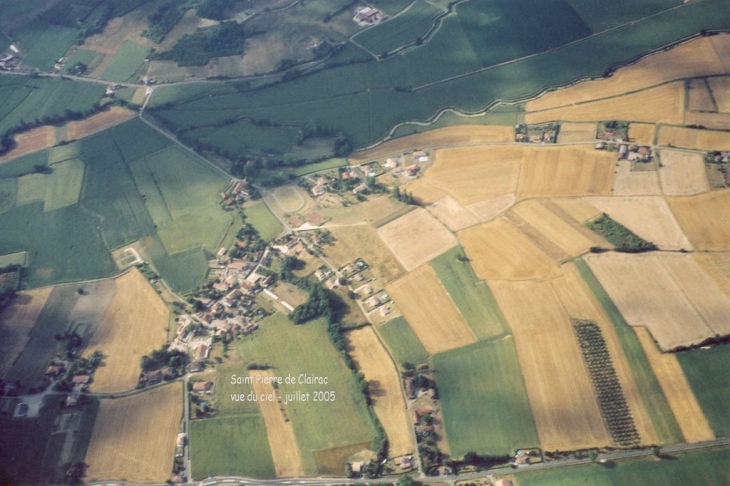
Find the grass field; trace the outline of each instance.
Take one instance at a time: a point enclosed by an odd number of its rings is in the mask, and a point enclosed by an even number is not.
[[[18,294],[0,314],[0,377],[5,377],[6,373],[18,357],[29,340],[33,328],[51,292],[51,287],[32,291],[28,291]]]
[[[404,317],[426,350],[432,354],[460,347],[475,341],[476,337],[474,333],[466,323],[431,267],[424,265],[388,285],[386,289],[393,299]]]
[[[116,293],[86,349],[84,354],[90,354],[97,350],[102,351],[104,366],[100,367],[95,374],[91,389],[97,393],[110,393],[127,391],[135,388],[140,372],[140,358],[155,349],[159,348],[166,340],[166,330],[169,320],[169,311],[156,292],[138,270],[134,269],[124,275],[116,279]]]
[[[414,365],[422,364],[427,362],[429,354],[413,332],[411,328],[403,317],[399,317],[384,324],[378,328],[378,331],[392,351],[395,357],[402,366],[406,363]]]
[[[669,460],[658,460],[652,457],[612,463],[609,467],[589,465],[557,470],[519,474],[519,486],[573,486],[589,484],[597,486],[616,486],[626,484],[652,484],[670,486],[679,486],[687,484],[724,484],[730,476],[730,448],[720,448],[688,453],[669,454]]]
[[[516,449],[540,446],[512,336],[508,336],[497,341],[476,343],[467,347],[439,354],[434,357],[434,366],[444,416],[444,420],[452,456],[458,457],[468,452],[475,452],[479,454],[511,454]]]
[[[717,251],[730,249],[730,221],[726,218],[711,217],[707,215],[718,215],[730,202],[730,191],[722,190],[691,197],[684,197],[668,198],[669,205],[683,230],[689,239],[697,249]]]
[[[718,373],[718,370],[725,370],[730,360],[730,346],[726,345],[716,345],[709,349],[697,349],[677,354],[677,358],[700,406],[712,429],[718,437],[725,437],[730,435],[730,425],[727,420],[730,404],[730,380],[727,373]]]
[[[477,279],[468,263],[457,260],[458,255],[463,255],[463,249],[457,247],[432,260],[430,264],[466,322],[471,328],[478,339],[482,340],[496,337],[508,331],[504,317],[498,307],[486,283]]]
[[[104,80],[111,81],[118,81],[122,82],[130,80],[149,52],[150,50],[130,40],[125,40],[111,59],[108,65],[102,72],[99,77]]]
[[[629,364],[638,388],[642,391],[642,399],[655,430],[658,440],[663,444],[676,443],[681,441],[683,437],[658,381],[651,368],[646,355],[636,335],[635,331],[631,328],[589,267],[582,259],[575,259],[575,264],[578,271],[612,323]]]
[[[33,20],[11,33],[12,37],[17,40],[20,48],[24,51],[23,64],[37,68],[43,71],[51,71],[57,59],[64,56],[67,50],[79,39],[77,30],[57,25],[50,25],[40,20]]]
[[[254,227],[258,231],[261,238],[266,241],[270,241],[277,237],[282,232],[283,228],[282,224],[271,212],[263,202],[247,208],[244,212],[246,216],[246,222]]]
[[[89,465],[85,477],[87,481],[110,480],[120,480],[132,482],[162,482],[170,476],[175,448],[176,439],[183,411],[183,392],[181,383],[174,383],[133,396],[111,400],[102,400],[92,434],[85,462]]]
[[[327,338],[323,319],[295,327],[284,315],[276,314],[262,322],[259,331],[241,340],[239,347],[245,363],[270,364],[275,375],[286,377],[289,373],[296,377],[303,373],[312,376],[328,377],[328,385],[283,385],[279,387],[280,393],[327,391],[334,391],[337,399],[332,402],[313,402],[311,396],[309,401],[294,401],[286,405],[287,413],[291,420],[300,450],[304,472],[309,475],[317,474],[315,452],[373,441],[375,432],[363,398],[357,389],[354,377]],[[343,469],[347,457],[339,457]],[[345,421],[348,425],[346,429],[341,426]]]
[[[376,55],[390,51],[404,45],[414,42],[420,37],[426,34],[431,27],[435,18],[444,11],[423,0],[417,0],[409,9],[396,17],[372,28],[368,29],[354,37],[354,41]]]

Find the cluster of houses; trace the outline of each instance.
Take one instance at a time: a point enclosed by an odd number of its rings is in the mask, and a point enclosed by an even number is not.
[[[353,19],[357,24],[363,26],[370,25],[374,25],[380,22],[386,18],[386,17],[381,11],[373,7],[367,6],[358,9]]]
[[[607,142],[603,141],[599,142],[595,145],[595,150],[604,150],[608,149],[610,145],[618,148],[618,156],[619,160],[628,160],[634,162],[648,162],[653,158],[654,153],[651,147],[647,146],[641,146],[634,144],[630,145],[621,141],[623,140],[619,138],[614,141]]]
[[[522,143],[544,144],[555,143],[556,144],[559,126],[556,124],[530,126],[522,124],[515,124],[515,142]]]
[[[237,203],[242,204],[245,200],[246,197],[249,197],[248,189],[245,183],[241,181],[237,181],[227,190],[220,193],[220,197],[224,204],[228,206],[231,206]]]

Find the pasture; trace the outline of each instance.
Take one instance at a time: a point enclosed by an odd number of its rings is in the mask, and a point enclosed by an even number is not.
[[[483,224],[466,229],[457,234],[458,239],[478,278],[484,280],[508,280],[512,279],[519,280],[531,278],[543,278],[556,275],[557,268],[553,261],[544,253],[525,235],[504,219],[499,219],[492,222]]]
[[[167,334],[165,329],[169,323],[169,311],[156,292],[138,270],[133,269],[116,279],[116,290],[114,297],[85,350],[85,354],[89,355],[98,349],[104,355],[103,366],[97,370],[91,389],[97,393],[113,393],[135,389],[140,371],[140,358],[165,343]]]
[[[29,340],[34,326],[50,294],[52,289],[48,288],[20,292],[0,314],[0,377],[4,378],[7,372],[22,352]]]
[[[133,41],[129,40],[125,40],[111,58],[108,64],[100,74],[98,78],[109,81],[117,81],[122,82],[131,80],[137,70],[149,53],[149,49],[140,45]]]
[[[380,326],[378,331],[398,362],[402,367],[407,363],[415,366],[427,362],[429,355],[428,353],[403,317],[398,317]]]
[[[525,151],[517,189],[517,198],[543,196],[609,195],[613,176],[613,170],[615,163],[615,156],[608,152],[595,150],[591,147],[560,147],[558,148],[532,148]]]
[[[457,241],[453,234],[427,211],[422,208],[418,208],[379,228],[378,233],[383,240],[406,270],[412,270],[425,263],[449,249],[457,245]]]
[[[430,264],[438,278],[457,307],[466,322],[479,340],[494,338],[508,332],[508,328],[503,316],[489,288],[485,282],[478,280],[468,262],[457,260],[458,256],[463,255],[463,250],[459,246],[432,260]]]
[[[711,428],[717,437],[727,437],[730,433],[730,425],[726,419],[730,410],[730,378],[727,373],[718,373],[718,370],[725,370],[730,362],[730,345],[715,345],[709,349],[696,349],[677,354],[677,359]]]
[[[639,340],[645,352],[650,365],[660,385],[684,438],[685,442],[690,443],[714,440],[715,436],[708,423],[684,373],[681,368],[676,354],[668,353],[662,353],[658,348],[646,328],[640,327],[635,329]]]
[[[56,61],[64,55],[78,39],[78,30],[58,25],[51,25],[36,19],[11,32],[11,36],[17,41],[24,54],[22,64],[37,68],[42,71],[51,71]]]
[[[260,155],[282,153],[289,153],[296,145],[298,129],[289,127],[273,127],[261,126],[248,119],[243,119],[224,126],[205,126],[184,132],[184,137],[194,139],[206,144],[210,144],[220,148],[231,157],[235,158],[241,152],[254,155]]]
[[[596,208],[640,237],[655,244],[661,249],[676,250],[683,249],[690,250],[692,246],[663,197],[650,197],[598,197],[586,198],[585,200]]]
[[[459,457],[468,452],[499,455],[511,454],[517,449],[536,447],[540,445],[517,355],[514,339],[509,335],[497,341],[481,342],[434,356],[434,365],[446,430],[452,457]]]
[[[700,250],[720,251],[730,249],[730,220],[723,217],[718,217],[730,203],[730,190],[721,190],[695,196],[685,197],[667,198],[669,205],[684,232],[695,247]]]
[[[346,339],[350,348],[350,354],[360,371],[364,374],[369,386],[373,409],[388,438],[389,446],[388,452],[390,457],[395,457],[414,452],[415,448],[409,413],[401,386],[400,375],[391,358],[384,348],[373,328],[369,326],[351,331],[346,334]]]
[[[282,232],[283,228],[281,223],[268,208],[266,204],[262,202],[244,209],[245,221],[256,229],[263,240],[270,241],[276,238]]]
[[[442,285],[433,269],[428,265],[423,265],[405,276],[389,284],[386,289],[395,302],[404,317],[426,350],[431,354],[457,348],[476,341],[476,336],[466,322]]]
[[[429,31],[438,15],[443,13],[443,10],[424,0],[417,0],[414,4],[410,5],[408,9],[381,24],[363,31],[354,36],[353,41],[377,56],[382,53],[391,51],[399,47],[415,42]]]
[[[88,465],[85,477],[86,481],[119,480],[130,482],[162,482],[170,477],[175,449],[176,439],[183,413],[183,391],[181,383],[173,383],[159,388],[128,397],[101,401],[85,461]]]
[[[569,316],[550,282],[521,281],[513,282],[491,282],[491,289],[514,334],[515,345],[542,449],[549,451],[581,449],[611,445],[612,441],[605,424],[595,396],[593,387],[576,340]]]
[[[450,196],[444,196],[426,207],[426,209],[450,230],[455,232],[479,223],[479,221],[475,215],[466,209]]]
[[[326,336],[326,324],[322,318],[297,327],[281,314],[275,314],[261,323],[259,330],[240,341],[239,348],[245,363],[268,364],[277,376],[286,376],[291,373],[295,378],[304,373],[310,376],[328,377],[328,385],[279,385],[279,391],[283,394],[296,392],[335,391],[336,400],[329,402],[313,402],[311,396],[309,401],[293,401],[286,405],[287,414],[292,422],[301,457],[304,474],[317,475],[318,471],[315,453],[357,444],[369,443],[374,439],[375,431],[363,397],[357,387],[353,374],[345,365],[337,351]],[[343,469],[348,456],[339,456],[338,460]],[[347,422],[347,429],[341,426]]]
[[[83,120],[69,122],[66,127],[68,140],[76,140],[104,130],[123,122],[135,116],[135,112],[123,107],[117,106],[112,106],[107,110],[103,111]]]
[[[376,277],[384,283],[390,282],[404,273],[403,267],[383,242],[375,229],[369,226],[343,226],[332,228],[330,231],[336,241],[329,246],[323,247],[324,255],[332,261],[338,267],[345,265],[359,257],[366,261]]]

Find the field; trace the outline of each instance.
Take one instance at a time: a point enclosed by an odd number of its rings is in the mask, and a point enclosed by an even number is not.
[[[690,250],[692,246],[676,220],[665,200],[660,197],[606,197],[586,198],[587,201],[598,209],[642,238],[657,245],[659,248],[671,250],[685,249]]]
[[[551,207],[554,212],[558,212],[562,210],[565,214],[571,217],[578,222],[583,223],[600,215],[601,212],[581,198],[568,198],[564,199],[553,199],[550,201]]]
[[[309,376],[328,377],[328,385],[280,385],[279,390],[282,394],[299,392],[334,391],[337,400],[328,402],[314,402],[312,397],[307,401],[290,401],[286,406],[287,415],[292,422],[301,457],[304,473],[308,475],[318,475],[316,453],[328,451],[346,446],[369,443],[374,439],[375,431],[363,398],[357,387],[353,374],[346,367],[339,354],[326,336],[326,324],[322,318],[296,327],[284,315],[276,314],[261,323],[259,330],[239,342],[239,349],[246,364],[254,363],[271,365],[275,375],[286,377],[289,373],[296,378],[303,373]],[[347,456],[340,456],[336,457],[343,471]],[[342,423],[348,423],[344,429]]]
[[[722,113],[730,113],[730,77],[714,77],[706,79],[711,91],[714,99],[717,105],[717,110]]]
[[[287,185],[276,188],[272,193],[272,197],[280,209],[284,213],[290,213],[298,211],[305,205],[307,196],[303,194],[303,189],[295,185]]]
[[[405,204],[387,195],[355,205],[355,210],[357,217],[357,222],[363,221],[372,224],[378,228],[380,221],[391,221],[397,218],[398,215],[413,209],[413,207]],[[352,214],[352,210],[346,209],[348,214]]]
[[[260,401],[259,404],[268,436],[276,477],[301,477],[303,473],[299,451],[291,422],[287,420],[280,409],[281,405],[276,401]],[[254,378],[253,391],[259,396],[277,393],[270,383],[262,383],[257,381],[257,376],[270,377],[274,375],[269,371],[252,371],[248,374]]]
[[[468,209],[474,214],[483,222],[487,222],[495,218],[501,214],[514,204],[516,200],[516,196],[513,194],[509,194],[504,196],[494,198],[483,202],[470,205]]]
[[[689,443],[714,440],[715,436],[709,425],[681,368],[676,354],[668,353],[662,353],[657,347],[646,328],[637,328],[636,332],[649,361],[650,365],[660,384],[679,426],[685,441]]]
[[[653,143],[655,128],[654,124],[631,123],[629,125],[628,136],[628,140],[635,143],[651,145]]]
[[[406,270],[411,270],[423,264],[457,244],[456,238],[447,229],[425,210],[420,207],[393,221],[379,228],[378,233],[383,240]]]
[[[439,354],[434,357],[434,366],[443,412],[445,426],[452,457],[456,458],[468,452],[501,455],[512,454],[516,449],[540,447],[539,441],[512,337],[508,336],[497,341],[476,343],[467,347]]]
[[[183,392],[181,383],[175,383],[157,389],[144,392],[134,396],[110,400],[102,400],[92,434],[85,462],[89,465],[84,479],[88,481],[109,480],[120,480],[130,482],[161,482],[170,477],[175,449],[176,438],[183,412]]]
[[[399,47],[416,41],[416,39],[423,36],[428,32],[437,16],[443,12],[441,9],[424,0],[419,0],[400,15],[388,20],[382,24],[366,30],[356,35],[352,40],[374,54],[379,55],[384,52],[388,52]]]
[[[618,254],[589,255],[586,260],[627,321],[634,326],[646,326],[663,351],[699,343],[718,334],[723,335],[729,332],[728,323],[730,303],[727,298],[689,255],[667,254],[624,255]]]
[[[459,203],[466,206],[494,198],[514,193],[516,189],[521,166],[520,162],[526,149],[519,147],[460,147],[435,151],[435,163],[422,177],[423,181],[445,191]]]
[[[374,148],[352,153],[349,158],[351,164],[357,164],[409,151],[415,148],[424,149],[436,147],[464,145],[489,142],[509,142],[513,140],[514,132],[512,127],[468,125],[447,127],[431,130],[423,133],[411,135],[386,142]]]
[[[463,255],[463,250],[457,247],[432,260],[430,264],[440,281],[459,310],[464,319],[479,340],[494,338],[499,336],[508,331],[507,325],[486,283],[477,279],[468,263],[457,260],[458,255]]]
[[[661,166],[659,173],[663,193],[668,196],[692,195],[709,191],[710,190],[703,158],[701,154],[680,152],[679,151],[663,150],[660,152],[661,158]]]
[[[526,152],[519,178],[519,184],[517,192],[518,197],[553,196],[588,195],[596,195],[609,194],[611,186],[615,157],[610,153],[603,151],[597,151],[590,147],[562,147],[560,148],[534,148]]]
[[[561,123],[557,143],[565,143],[590,142],[595,141],[596,137],[597,124],[593,123]]]
[[[475,341],[476,337],[461,315],[431,267],[425,264],[389,285],[386,289],[393,299],[404,317],[429,354],[433,354],[460,347]]]
[[[517,352],[541,445],[544,450],[570,450],[609,445],[612,443],[595,397],[593,388],[574,334],[569,316],[550,282],[523,281],[519,282],[492,282],[491,287],[497,301],[513,331]]]
[[[376,278],[385,283],[393,280],[403,274],[403,268],[378,235],[375,229],[369,226],[354,226],[331,228],[331,233],[335,239],[335,244],[323,248],[324,254],[338,267],[353,261],[359,257],[366,261],[372,270]]]
[[[51,211],[76,204],[80,194],[84,172],[84,163],[76,158],[59,162],[51,166],[52,172],[48,174],[31,174],[18,178],[18,191],[16,204],[21,205],[36,202],[43,202],[43,211]]]
[[[659,131],[657,144],[663,146],[668,146],[699,150],[714,151],[725,151],[730,150],[730,138],[727,131],[707,130],[689,128],[672,126],[662,126]]]
[[[684,232],[695,247],[700,250],[720,251],[730,249],[730,219],[715,216],[723,213],[730,203],[730,191],[724,190],[691,197],[668,198],[668,203]]]
[[[707,274],[713,279],[720,290],[724,292],[730,299],[730,254],[726,253],[694,253],[693,258]]]
[[[29,340],[34,326],[51,292],[52,288],[45,288],[36,290],[19,293],[0,314],[0,378],[4,378],[7,372],[23,350]]]
[[[401,366],[407,363],[414,365],[418,365],[427,362],[429,354],[413,332],[411,328],[403,317],[399,317],[380,326],[378,330],[384,340]]]
[[[581,103],[576,102],[567,106],[540,111],[533,111],[528,102],[528,112],[525,116],[525,123],[533,124],[559,120],[579,122],[585,122],[607,120],[625,120],[648,123],[679,123],[683,122],[684,94],[684,82],[676,82],[633,93],[600,100]]]
[[[139,271],[135,269],[116,279],[116,293],[86,349],[85,353],[90,354],[97,350],[104,354],[104,366],[100,367],[95,374],[92,390],[97,393],[107,393],[128,391],[135,388],[140,371],[140,358],[165,343],[167,333],[165,329],[168,325],[169,311],[157,294]]]
[[[730,448],[718,448],[688,453],[670,453],[668,460],[659,460],[653,457],[611,463],[609,467],[599,467],[593,464],[568,468],[561,468],[550,471],[530,472],[519,475],[519,486],[575,486],[588,484],[596,486],[616,486],[626,484],[654,484],[668,486],[681,486],[687,484],[724,484],[730,476]]]
[[[469,228],[458,233],[458,239],[463,248],[477,277],[483,280],[493,280],[543,278],[555,275],[558,269],[550,258],[546,255],[526,236],[511,224],[502,219]]]
[[[690,111],[716,111],[715,104],[708,84],[705,79],[691,79],[687,85],[687,109]]]
[[[51,25],[36,19],[24,25],[11,33],[13,39],[17,41],[24,54],[23,59],[23,65],[35,67],[43,71],[51,71],[57,59],[63,57],[67,50],[78,40],[78,30],[56,25]]]
[[[254,227],[258,231],[261,238],[266,241],[270,241],[276,238],[282,232],[283,228],[281,223],[268,208],[264,202],[246,208],[244,212],[246,218],[246,222]]]
[[[72,121],[67,124],[67,140],[73,140],[79,139],[106,129],[123,122],[134,116],[135,112],[123,107],[113,106],[107,110],[103,111],[84,120],[78,121]]]
[[[113,56],[106,67],[99,76],[100,79],[111,81],[117,81],[122,82],[130,80],[149,53],[149,49],[138,44],[130,40],[125,40]]]
[[[347,340],[350,347],[350,354],[353,359],[369,384],[373,405],[373,409],[385,431],[389,442],[389,456],[395,457],[415,451],[409,414],[401,386],[400,375],[372,327],[364,327],[347,333]]]
[[[475,215],[463,207],[450,196],[444,196],[425,208],[451,231],[458,231],[468,227],[480,223]]]
[[[17,146],[6,154],[0,157],[0,163],[7,161],[34,151],[52,147],[56,142],[55,127],[46,125],[23,132],[18,134],[13,137]]]
[[[730,380],[727,373],[718,373],[718,370],[725,370],[730,360],[730,345],[716,345],[709,349],[697,349],[677,354],[677,358],[698,402],[714,433],[719,437],[726,437],[730,432],[730,426],[727,420],[730,401]]]

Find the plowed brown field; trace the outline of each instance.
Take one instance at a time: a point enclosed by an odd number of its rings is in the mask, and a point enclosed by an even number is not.
[[[136,115],[133,111],[123,107],[114,106],[106,110],[101,112],[83,120],[69,122],[67,125],[67,138],[70,140],[76,140],[111,127],[129,119]]]
[[[18,134],[13,137],[17,146],[5,155],[0,156],[0,163],[2,163],[28,153],[51,147],[56,143],[55,132],[55,127],[51,126],[41,126]]]

